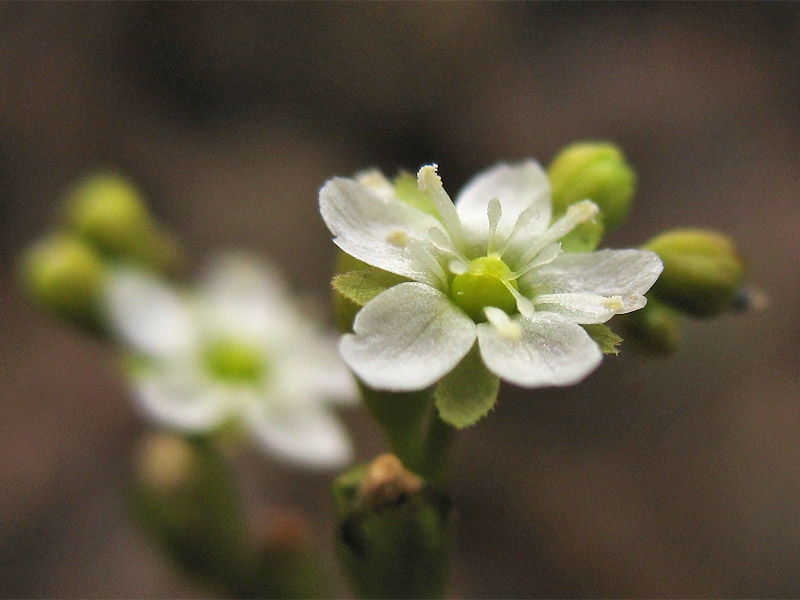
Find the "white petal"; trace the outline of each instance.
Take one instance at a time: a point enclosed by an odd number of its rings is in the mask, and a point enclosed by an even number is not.
[[[340,344],[340,350],[346,362],[367,385],[376,389],[399,391],[409,391],[422,389],[434,383],[451,370],[467,354],[475,340],[475,323],[453,304],[447,296],[432,287],[417,283],[403,283],[387,290],[369,302],[357,315],[353,325],[355,335],[345,335]]]
[[[373,266],[416,280],[435,285],[435,279],[425,266],[414,259],[403,241],[409,237],[422,241],[426,239],[429,227],[442,227],[441,223],[432,216],[398,200],[387,197],[350,179],[337,178],[330,181],[320,190],[320,210],[326,224],[335,237],[334,242],[346,253]]]
[[[325,468],[343,466],[351,461],[353,454],[351,442],[344,428],[331,412],[306,399],[296,401],[292,398],[265,397],[249,405],[244,415],[247,425],[266,448],[286,459],[309,466]]]
[[[532,297],[539,294],[560,293],[581,293],[585,292],[607,296],[620,296],[627,309],[620,312],[626,312],[642,307],[640,296],[646,293],[656,280],[663,269],[662,263],[658,256],[652,252],[630,249],[628,250],[605,250],[589,253],[568,253],[562,254],[549,264],[534,269],[518,280],[525,295]]]
[[[540,312],[529,318],[514,319],[520,325],[521,335],[517,338],[503,335],[490,323],[478,324],[478,336],[480,351],[488,369],[506,381],[525,387],[562,386],[577,383],[598,366],[603,354],[583,328],[554,313]]]
[[[136,350],[155,357],[174,357],[189,352],[196,340],[196,329],[188,301],[158,279],[142,271],[128,268],[112,270],[107,280],[104,292],[104,305],[112,330]]]
[[[489,230],[488,207],[491,200],[496,197],[500,202],[503,211],[497,227],[498,238],[504,239],[509,236],[520,215],[528,208],[535,207],[540,209],[537,214],[528,224],[524,232],[514,236],[522,242],[530,236],[545,229],[548,225],[551,217],[550,188],[546,173],[536,161],[527,161],[519,164],[500,164],[478,175],[467,184],[458,196],[456,203],[457,210],[464,228],[471,240],[487,240]]]
[[[227,252],[216,257],[209,263],[204,274],[201,294],[204,324],[209,329],[228,334],[237,334],[250,337],[261,337],[286,327],[289,323],[292,310],[286,285],[280,273],[270,265],[244,253]]]
[[[236,402],[231,397],[231,391],[221,386],[215,385],[196,375],[188,369],[176,368],[177,369],[155,373],[149,373],[137,376],[134,382],[136,396],[144,410],[157,421],[167,426],[187,431],[207,431],[217,426],[236,409]]]
[[[274,356],[275,363],[274,368],[281,373],[280,387],[299,393],[310,393],[341,405],[353,405],[359,402],[358,392],[353,375],[346,366],[341,357],[335,340],[316,332],[309,331],[292,341],[290,348],[284,348],[282,352]]]
[[[626,305],[619,296],[608,297],[589,293],[563,293],[559,294],[545,294],[534,297],[536,310],[556,313],[576,323],[583,324],[591,324],[604,323],[616,314],[625,312]]]

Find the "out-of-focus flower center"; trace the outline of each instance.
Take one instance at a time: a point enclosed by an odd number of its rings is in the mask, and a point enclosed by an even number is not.
[[[518,290],[517,282],[513,278],[513,272],[498,255],[491,254],[469,261],[466,272],[455,275],[451,284],[451,296],[454,302],[460,307],[474,320],[478,322],[486,320],[483,308],[489,306],[494,306],[509,314],[517,313],[517,307],[515,297],[509,287]]]
[[[239,383],[250,383],[255,382],[264,377],[266,370],[266,365],[263,352],[253,345],[236,339],[221,339],[213,342],[207,346],[203,354],[203,358],[206,366],[213,377],[230,382]]]

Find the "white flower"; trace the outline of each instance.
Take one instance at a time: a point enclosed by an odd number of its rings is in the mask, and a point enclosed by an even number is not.
[[[349,462],[352,452],[349,437],[324,401],[355,399],[355,384],[337,355],[334,340],[320,333],[294,305],[278,275],[266,266],[238,254],[219,257],[209,269],[196,295],[181,295],[151,275],[131,268],[116,269],[109,277],[105,295],[107,312],[114,331],[141,359],[142,366],[132,369],[133,386],[139,403],[152,417],[168,426],[190,432],[209,432],[228,422],[237,421],[250,430],[264,446],[287,459],[315,466],[336,466]]]
[[[373,171],[357,180],[338,178],[329,181],[320,192],[320,211],[339,248],[367,264],[406,277],[412,281],[391,287],[367,303],[354,319],[353,331],[341,339],[340,350],[346,362],[365,383],[376,389],[403,391],[420,390],[440,380],[466,356],[476,341],[487,369],[504,380],[526,387],[576,384],[601,362],[601,350],[580,325],[603,323],[615,315],[644,307],[644,295],[662,271],[661,261],[654,253],[636,250],[605,250],[589,253],[562,253],[558,240],[598,212],[597,206],[587,199],[572,206],[553,223],[548,176],[536,162],[529,161],[514,165],[501,164],[475,177],[453,203],[443,188],[435,166],[422,167],[417,176],[419,190],[430,196],[438,214],[433,216],[397,199]]]

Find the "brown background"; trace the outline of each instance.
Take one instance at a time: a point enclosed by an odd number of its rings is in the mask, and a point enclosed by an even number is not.
[[[560,147],[579,138],[610,138],[621,144],[640,173],[640,192],[628,225],[606,240],[613,247],[635,246],[662,229],[683,225],[714,226],[734,236],[751,266],[751,281],[771,295],[769,312],[692,324],[681,353],[666,360],[642,357],[629,346],[577,388],[526,392],[506,386],[491,417],[459,436],[452,471],[452,493],[462,513],[451,594],[464,597],[594,596],[775,597],[800,595],[800,420],[798,231],[800,227],[800,6],[793,4],[440,3],[386,4],[2,4],[0,8],[0,425],[0,596],[119,597],[191,596],[206,593],[174,572],[132,522],[125,497],[130,452],[146,426],[132,405],[106,348],[39,314],[17,295],[12,265],[22,246],[52,227],[61,194],[73,180],[98,166],[116,167],[142,185],[159,217],[180,235],[198,261],[218,248],[245,248],[269,255],[285,270],[296,288],[326,301],[332,244],[317,212],[316,192],[326,178],[375,165],[390,171],[437,161],[451,194],[473,173],[500,160],[532,156],[547,162]],[[242,484],[254,505],[297,504],[314,516],[318,541],[331,548],[328,474],[301,472],[255,453],[242,461]],[[383,449],[380,437],[363,413],[348,413],[362,459]]]

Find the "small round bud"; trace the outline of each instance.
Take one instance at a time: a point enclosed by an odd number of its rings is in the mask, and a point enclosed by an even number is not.
[[[652,289],[652,294],[660,300],[684,312],[702,317],[714,316],[732,307],[746,271],[746,265],[729,238],[717,232],[697,229],[677,229],[662,234],[649,241],[644,248],[659,254],[664,264],[664,270]]]
[[[109,173],[104,173],[90,177],[77,186],[69,196],[67,207],[67,220],[70,227],[79,235],[98,247],[101,251],[114,255],[125,253],[151,227],[150,218],[141,194],[125,178]]]
[[[370,506],[377,507],[395,504],[406,498],[419,494],[423,487],[423,480],[404,468],[401,462],[394,454],[383,454],[374,459],[368,466],[365,476],[361,484],[360,493],[364,501]]]
[[[610,231],[624,220],[630,208],[635,191],[636,175],[617,146],[606,142],[580,142],[564,148],[553,160],[547,170],[552,190],[553,211],[557,215],[565,212],[570,205],[585,199],[590,199],[601,208],[603,226]]]
[[[161,230],[151,217],[141,194],[130,182],[120,176],[110,173],[101,173],[88,178],[81,183],[69,194],[66,206],[66,221],[69,228],[105,255],[126,260],[159,270],[170,269],[180,261],[180,252],[175,242]]]
[[[41,307],[57,316],[81,323],[89,322],[95,316],[105,271],[104,263],[92,248],[77,238],[67,235],[59,234],[37,242],[29,249],[23,258],[21,271],[22,283],[32,297]]]
[[[200,466],[195,450],[189,442],[179,436],[168,434],[154,434],[143,442],[137,457],[137,471],[141,485],[160,492],[170,494],[185,487],[198,477]]]
[[[681,315],[671,308],[651,298],[645,307],[632,313],[624,315],[624,325],[637,343],[645,350],[655,354],[670,354],[677,350],[682,337],[682,322]]]

